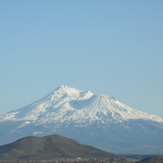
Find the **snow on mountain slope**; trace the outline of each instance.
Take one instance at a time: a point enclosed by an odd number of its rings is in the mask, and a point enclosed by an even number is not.
[[[66,86],[60,86],[48,95],[45,97],[27,106],[2,115],[0,115],[0,145],[9,143],[23,137],[33,135],[42,136],[54,134],[57,134],[72,138],[84,144],[91,145],[101,149],[115,153],[149,154],[163,154],[163,119],[158,116],[152,115],[139,111],[133,109],[116,100],[115,98],[104,95],[96,95],[88,91],[80,90]]]
[[[89,123],[97,121],[98,122],[107,123],[115,121],[119,123],[125,121],[132,119],[139,119],[150,120],[156,122],[163,122],[162,118],[154,115],[150,115],[146,113],[139,111],[133,109],[123,104],[112,97],[107,96],[103,95],[95,95],[89,91],[82,91],[77,89],[62,85],[56,89],[51,93],[45,97],[25,107],[11,112],[0,116],[0,122],[9,121],[25,121],[22,126],[26,125],[30,123],[42,124],[47,123],[58,123],[58,122],[62,123],[66,122],[83,123]]]

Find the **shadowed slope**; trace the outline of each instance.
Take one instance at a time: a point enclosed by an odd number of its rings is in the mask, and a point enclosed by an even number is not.
[[[153,156],[155,157],[148,158],[143,160],[137,163],[163,163],[163,156]]]
[[[53,136],[48,136],[40,138],[38,137],[26,137],[18,140],[10,144],[0,146],[0,159],[15,160],[42,160],[46,159],[65,158],[74,158],[79,157],[86,158],[90,158],[115,157],[119,157],[115,155],[107,152],[105,152],[96,148],[84,145],[82,145],[76,141],[71,139],[67,138],[57,135],[51,135]]]

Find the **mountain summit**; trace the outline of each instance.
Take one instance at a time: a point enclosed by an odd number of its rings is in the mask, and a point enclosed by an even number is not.
[[[47,123],[55,122],[66,123],[72,121],[76,123],[82,123],[80,122],[87,123],[94,122],[96,121],[104,123],[108,123],[112,121],[121,122],[126,121],[132,119],[139,119],[150,120],[156,122],[163,122],[162,118],[154,115],[150,115],[146,113],[139,111],[133,109],[123,104],[115,99],[115,98],[104,95],[96,95],[88,91],[81,91],[77,89],[62,85],[56,89],[51,93],[47,96],[38,101],[31,104],[26,107],[16,110],[4,115],[1,121],[11,120],[16,121],[21,121],[26,120],[29,122],[25,125],[29,125],[29,123]]]
[[[163,119],[158,116],[152,115],[139,111],[133,109],[123,104],[114,98],[104,95],[95,95],[89,91],[81,90],[62,85],[48,95],[41,99],[27,106],[0,116],[0,128],[3,133],[0,137],[1,144],[7,143],[19,138],[26,136],[37,135],[41,136],[51,134],[59,134],[73,138],[85,144],[92,145],[105,150],[118,153],[123,153],[125,148],[125,153],[138,153],[142,150],[146,149],[147,154],[152,152],[161,153],[163,146],[161,147],[160,141],[163,141]],[[151,143],[151,139],[155,141]]]

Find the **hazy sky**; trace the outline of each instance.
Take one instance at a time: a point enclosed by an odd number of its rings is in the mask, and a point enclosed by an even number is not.
[[[96,94],[105,94],[114,97],[120,101],[135,109],[158,115],[163,115],[163,0],[81,0],[0,0],[0,113],[5,113],[12,110],[20,108],[33,102],[43,97],[60,85],[66,85],[83,90],[89,90]]]

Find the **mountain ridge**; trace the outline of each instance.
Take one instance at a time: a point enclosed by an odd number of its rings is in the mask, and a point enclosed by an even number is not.
[[[75,158],[79,157],[84,158],[107,158],[105,157],[112,158],[122,158],[118,156],[111,153],[106,152],[90,146],[80,144],[80,143],[72,139],[68,138],[58,135],[49,135],[47,136],[41,137],[37,137],[31,136],[22,138],[12,143],[1,146],[0,147],[0,160],[41,160],[45,159],[45,160],[49,159],[66,158]]]
[[[115,98],[104,95],[96,95],[92,93],[89,91],[80,91],[74,88],[73,88],[66,86],[62,85],[56,89],[48,95],[41,99],[27,106],[28,110],[27,111],[26,107],[7,113],[6,120],[36,120],[36,117],[42,113],[46,112],[46,108],[52,106],[51,111],[55,111],[54,107],[55,108],[64,107],[65,111],[67,108],[71,112],[75,112],[76,110],[76,114],[81,117],[82,114],[84,114],[82,118],[87,115],[89,114],[90,118],[92,119],[99,120],[99,119],[96,115],[97,113],[101,113],[104,115],[110,114],[114,119],[114,116],[116,120],[140,119],[145,118],[143,119],[151,120],[159,122],[163,122],[162,118],[158,116],[152,115],[139,111],[133,109],[123,104],[115,99]],[[34,109],[33,110],[33,105],[38,108]],[[25,110],[28,114],[25,117]],[[0,118],[1,121],[6,119],[4,118]],[[20,109],[21,110],[21,114],[19,114]],[[24,119],[20,119],[22,118],[24,114]],[[29,106],[31,109],[29,110]],[[28,113],[28,111],[30,111],[30,113]],[[41,100],[41,105],[40,103]]]
[[[153,154],[162,153],[163,149],[163,139],[163,119],[158,116],[152,115],[136,110],[135,110],[112,97],[104,95],[98,95],[86,90],[80,90],[62,85],[43,98],[24,107],[7,113],[2,116],[0,114],[0,130],[4,132],[0,136],[0,144],[7,143],[19,138],[32,135],[37,136],[41,136],[55,134],[61,135],[75,139],[82,143],[94,146],[115,153],[123,153],[125,148],[126,153],[131,152],[134,154],[138,154],[145,151],[145,154]]]

